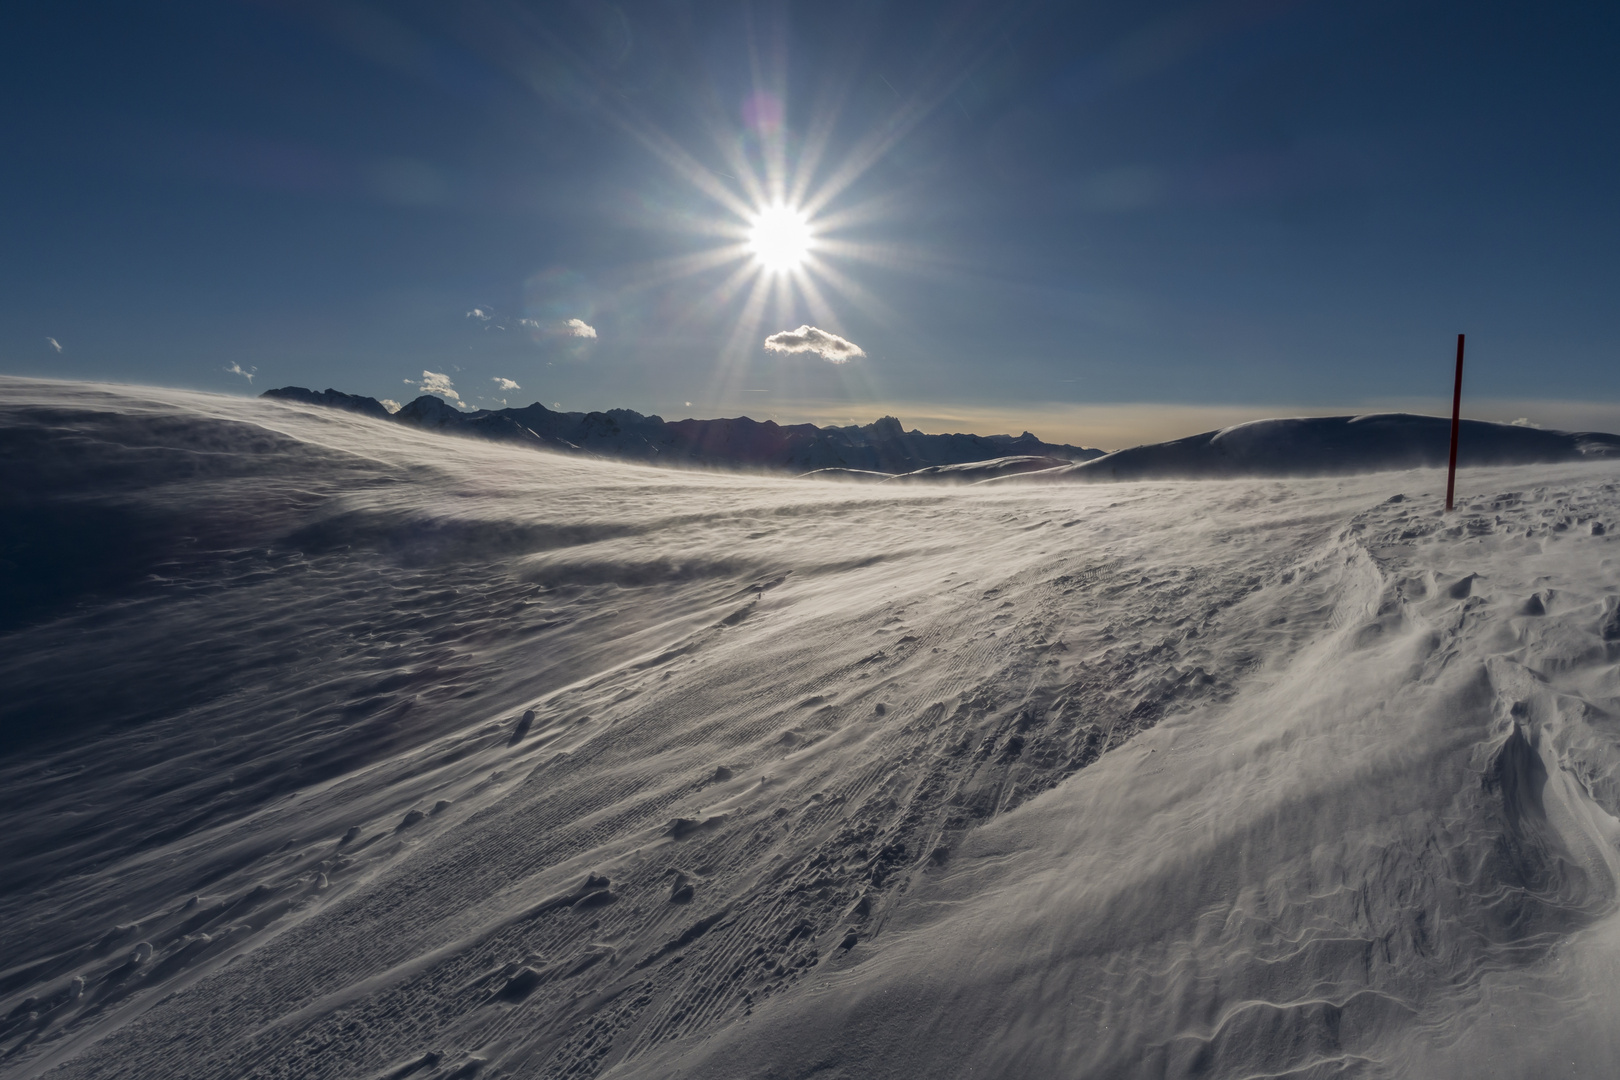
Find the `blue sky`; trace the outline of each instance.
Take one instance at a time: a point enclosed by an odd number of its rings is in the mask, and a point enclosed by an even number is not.
[[[1575,426],[1620,426],[1620,367],[1615,324],[1620,13],[1606,4],[1220,2],[1184,4],[507,3],[16,3],[0,38],[0,110],[7,147],[0,191],[0,371],[250,392],[291,383],[407,400],[425,383],[450,386],[467,405],[528,404],[829,422],[894,413],[929,430],[1019,430],[1114,446],[1266,414],[1444,407],[1455,333],[1469,333],[1469,399],[1475,415]],[[809,211],[809,265],[768,272],[747,247],[751,217],[774,200]],[[859,348],[836,357],[764,348],[766,335],[812,325]]]

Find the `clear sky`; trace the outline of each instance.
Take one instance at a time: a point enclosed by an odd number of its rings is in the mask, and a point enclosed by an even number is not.
[[[466,405],[529,404],[840,422],[893,412],[927,430],[1011,430],[1111,447],[1273,414],[1446,407],[1456,332],[1469,333],[1468,395],[1476,416],[1620,428],[1620,124],[1620,6],[1595,3],[1021,3],[729,2],[110,3],[16,0],[0,36],[0,372],[154,383],[246,393],[289,383],[408,400],[425,385],[451,388]]]

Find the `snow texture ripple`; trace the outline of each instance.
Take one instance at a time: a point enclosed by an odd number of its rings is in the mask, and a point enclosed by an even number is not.
[[[1457,513],[1441,516],[1435,469],[1335,478],[924,487],[675,472],[460,439],[315,406],[147,389],[0,379],[4,594],[0,680],[0,1077],[109,1077],[1503,1077],[1613,1074],[1620,1059],[1620,916],[1619,471],[1614,461],[1467,470]]]

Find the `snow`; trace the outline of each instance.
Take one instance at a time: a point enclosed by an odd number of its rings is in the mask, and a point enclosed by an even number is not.
[[[1244,476],[1303,477],[1446,466],[1450,451],[1450,420],[1446,418],[1394,413],[1353,416],[1290,418],[1258,420],[1173,441],[1120,450],[1070,466],[1051,469],[1031,478],[1066,482],[1159,479],[1200,479]],[[1460,428],[1458,467],[1552,463],[1620,456],[1620,436],[1604,433],[1551,431],[1511,424],[1464,420]]]
[[[889,482],[906,483],[921,481],[946,482],[980,482],[995,478],[1059,469],[1068,469],[1072,463],[1064,459],[1040,455],[1008,455],[987,460],[940,466],[934,466],[898,475]]]
[[[1611,1075],[1618,1059],[1620,659],[1620,468],[1604,459],[1463,471],[1457,513],[1439,513],[1445,473],[1428,468],[1343,477],[902,486],[674,471],[459,439],[327,408],[163,390],[4,379],[0,391],[6,605],[0,654],[0,1077],[1488,1076]]]

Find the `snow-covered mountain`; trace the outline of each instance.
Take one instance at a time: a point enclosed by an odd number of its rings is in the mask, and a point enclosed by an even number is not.
[[[1317,476],[1447,466],[1450,449],[1450,419],[1410,414],[1371,414],[1367,415],[1258,420],[1177,440],[1125,449],[1072,465],[1062,465],[1040,475],[1042,480],[1072,481]],[[1620,457],[1620,436],[1594,432],[1573,433],[1466,419],[1460,424],[1458,462],[1460,467],[1541,464]]]
[[[1464,471],[1457,513],[1439,513],[1444,471],[1424,468],[1347,477],[1093,484],[871,485],[672,469],[454,438],[343,410],[161,390],[0,378],[0,812],[0,1077],[193,1077],[1443,1077],[1610,1076],[1619,1064],[1620,876],[1620,462],[1602,459]]]

